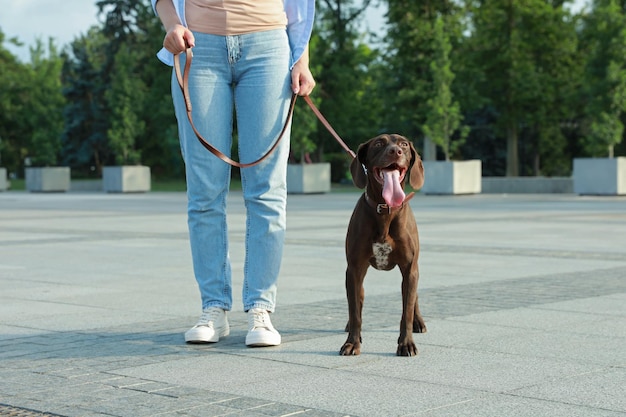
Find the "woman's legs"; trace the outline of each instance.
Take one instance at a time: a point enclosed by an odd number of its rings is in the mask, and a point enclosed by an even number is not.
[[[280,133],[287,116],[290,99],[289,44],[285,31],[269,31],[239,36],[218,36],[197,34],[189,80],[194,122],[202,135],[225,154],[229,154],[231,147],[233,103],[236,111],[240,158],[243,163],[257,160],[268,151]],[[230,178],[230,167],[201,146],[188,122],[182,95],[173,76],[173,93],[183,157],[185,161],[188,192],[188,219],[194,270],[201,294],[204,313],[197,325],[186,334],[186,341],[211,342],[228,333],[228,324],[222,310],[230,310],[232,306],[231,269],[228,254],[228,240],[226,222],[226,199]],[[276,286],[282,258],[286,221],[286,170],[289,147],[289,128],[281,143],[268,158],[256,166],[242,169],[243,194],[247,210],[246,241],[243,294],[244,309],[249,312],[249,331],[245,343],[254,346],[280,345],[280,336],[273,327],[267,313],[275,310]]]

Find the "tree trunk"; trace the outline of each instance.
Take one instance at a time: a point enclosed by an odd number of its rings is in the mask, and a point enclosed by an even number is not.
[[[518,133],[516,128],[510,125],[507,129],[507,153],[506,176],[509,177],[515,177],[519,176],[518,147]]]
[[[539,152],[537,151],[534,156],[534,163],[533,172],[534,176],[540,176],[541,170],[541,164],[540,162],[541,160]]]

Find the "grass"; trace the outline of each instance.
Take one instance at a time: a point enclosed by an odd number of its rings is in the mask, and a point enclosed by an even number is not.
[[[184,180],[161,180],[153,179],[151,183],[151,191],[164,192],[186,192],[186,184]]]
[[[186,184],[185,180],[163,180],[153,179],[151,185],[151,190],[159,192],[186,192]],[[26,188],[24,179],[12,179],[10,182],[10,191],[24,191]],[[233,180],[231,183],[231,189],[234,190],[241,189],[241,183],[237,180]],[[96,182],[100,180],[92,180]],[[88,179],[83,181],[89,181]]]
[[[14,191],[21,191],[25,190],[25,180],[23,179],[13,179],[9,180],[10,183],[9,190]]]
[[[166,180],[153,179],[151,185],[151,191],[158,192],[186,192],[186,182],[182,179],[178,180],[174,179]],[[351,184],[345,184],[331,183],[331,193],[363,192]],[[25,179],[12,179],[10,182],[10,191],[25,191]],[[232,179],[230,189],[233,191],[241,191],[242,187],[240,179]]]
[[[151,191],[164,192],[186,192],[186,184],[184,180],[153,180],[151,187]],[[357,189],[353,184],[345,184],[331,183],[331,192],[343,193],[346,192],[362,192],[362,190]],[[230,186],[230,191],[241,191],[242,189],[241,180],[232,178]]]
[[[185,180],[158,180],[154,179],[151,184],[151,191],[162,192],[186,192],[186,184]],[[238,191],[242,189],[241,185],[241,181],[237,179],[231,179],[230,190],[233,191]]]

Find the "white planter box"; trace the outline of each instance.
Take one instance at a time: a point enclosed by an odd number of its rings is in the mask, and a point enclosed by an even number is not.
[[[33,167],[25,169],[26,190],[33,192],[65,192],[70,189],[71,175],[71,171],[69,167]]]
[[[149,166],[136,165],[131,166],[111,166],[103,168],[103,191],[113,193],[149,192],[151,188],[151,174]]]
[[[578,158],[574,159],[573,169],[574,193],[584,195],[626,195],[626,157],[617,157],[615,158]]]
[[[325,193],[330,191],[331,187],[331,163],[314,163],[312,164],[289,164],[287,168],[287,189],[288,193],[300,194],[313,193]]]
[[[482,181],[482,164],[480,160],[469,160],[467,161],[423,161],[425,181],[421,191],[426,194],[438,194],[442,195],[455,194],[474,194],[481,193]]]
[[[7,175],[7,169],[5,168],[1,168],[0,166],[0,191],[6,191],[8,188],[9,182],[8,184]]]

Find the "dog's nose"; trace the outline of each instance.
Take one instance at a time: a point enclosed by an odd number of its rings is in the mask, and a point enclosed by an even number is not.
[[[394,155],[400,156],[403,154],[403,150],[398,146],[392,146],[388,151],[389,154],[392,155],[396,154]]]

